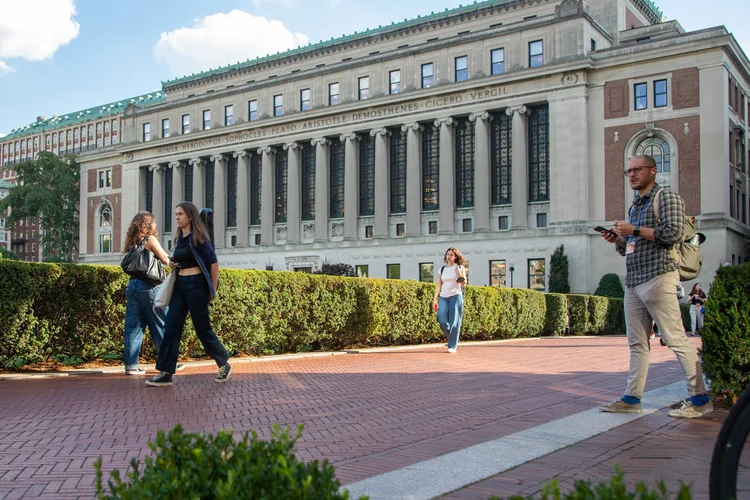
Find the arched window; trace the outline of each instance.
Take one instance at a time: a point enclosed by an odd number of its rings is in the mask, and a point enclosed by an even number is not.
[[[111,206],[107,203],[103,203],[98,212],[97,224],[98,234],[98,253],[110,253],[113,251],[112,238],[112,225],[113,219]]]
[[[118,129],[118,124],[117,120],[113,120],[112,123],[112,131],[117,131]]]
[[[658,173],[667,173],[671,172],[671,160],[669,144],[663,139],[655,137],[649,137],[641,142],[636,149],[636,155],[647,155],[653,157],[656,162]]]
[[[102,125],[103,124],[99,123],[97,125],[97,134],[101,134],[102,130]]]
[[[67,133],[67,137],[68,141],[71,141],[73,137],[72,131],[70,129]]]
[[[108,134],[110,130],[110,126],[109,122],[105,122],[105,133],[107,133]]]
[[[74,138],[77,142],[79,138],[79,129],[75,129],[74,134]]]
[[[90,125],[88,127],[88,136],[93,137],[93,127],[94,126]]]

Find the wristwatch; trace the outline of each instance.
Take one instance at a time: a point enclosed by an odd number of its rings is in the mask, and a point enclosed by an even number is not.
[[[633,228],[632,234],[633,236],[638,237],[640,233],[640,228],[637,226]]]

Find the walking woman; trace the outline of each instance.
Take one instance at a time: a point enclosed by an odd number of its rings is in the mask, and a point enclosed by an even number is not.
[[[147,325],[149,332],[157,350],[161,347],[164,336],[165,317],[168,310],[154,307],[154,302],[159,284],[151,283],[141,279],[131,277],[126,288],[126,307],[124,329],[124,354],[125,370],[127,375],[145,375],[146,371],[140,367],[139,360],[144,330]],[[132,247],[143,243],[145,249],[152,253],[163,265],[168,265],[168,256],[159,242],[155,218],[149,211],[141,211],[135,215],[127,231],[123,249],[123,253],[127,253]]]
[[[171,267],[178,273],[166,318],[164,340],[159,351],[156,368],[161,372],[145,383],[152,386],[166,386],[171,385],[176,368],[181,338],[188,312],[191,317],[196,333],[205,350],[214,360],[219,368],[215,382],[227,382],[233,369],[228,362],[229,355],[211,327],[208,305],[215,297],[218,284],[219,265],[206,228],[200,218],[198,208],[193,204],[186,201],[177,205],[175,212],[177,232]]]
[[[433,309],[437,311],[437,318],[442,332],[446,335],[448,342],[447,353],[455,353],[460,333],[462,319],[463,301],[463,291],[466,285],[465,259],[457,248],[451,247],[445,252],[444,261],[445,265],[441,267],[433,302]]]
[[[706,299],[706,295],[699,283],[695,283],[692,288],[688,298],[688,302],[690,305],[691,329],[691,336],[695,336],[698,330],[703,330],[703,310]]]

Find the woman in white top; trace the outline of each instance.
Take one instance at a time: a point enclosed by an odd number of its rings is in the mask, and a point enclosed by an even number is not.
[[[458,249],[451,247],[446,252],[444,258],[445,265],[441,267],[438,278],[437,285],[433,301],[433,307],[437,312],[437,318],[441,329],[448,339],[448,347],[447,352],[455,354],[460,333],[462,319],[463,301],[463,290],[466,285],[465,259]]]

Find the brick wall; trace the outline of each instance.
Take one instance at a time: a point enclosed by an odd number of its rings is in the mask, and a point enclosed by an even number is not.
[[[122,165],[116,165],[112,167],[112,185],[113,189],[120,189],[122,186]]]
[[[88,171],[88,187],[87,189],[89,193],[94,192],[96,191],[98,186],[97,183],[97,171],[96,169],[92,169]]]
[[[604,116],[605,120],[624,117],[627,117],[629,113],[629,89],[628,80],[618,80],[605,83],[604,100]]]
[[[681,70],[674,71],[672,75],[672,101],[673,109],[679,109],[700,107],[699,84],[699,73],[698,68],[689,68]]]

